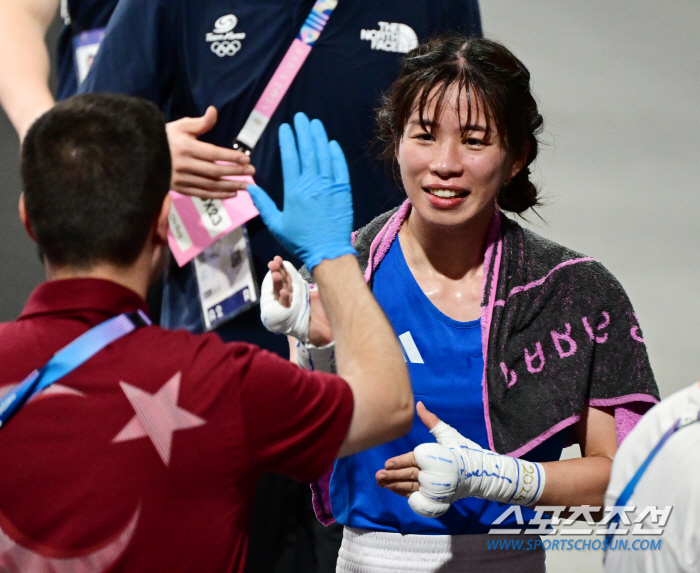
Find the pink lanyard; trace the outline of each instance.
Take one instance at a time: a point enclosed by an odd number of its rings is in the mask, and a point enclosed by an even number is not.
[[[317,0],[301,28],[259,99],[233,144],[233,149],[241,150],[249,155],[259,140],[274,113],[323,30],[330,16],[337,5],[338,0]]]

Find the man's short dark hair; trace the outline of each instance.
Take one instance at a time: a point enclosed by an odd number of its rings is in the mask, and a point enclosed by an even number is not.
[[[76,96],[59,103],[35,122],[26,135],[22,148],[21,167],[26,210],[32,230],[46,257],[53,265],[86,268],[102,262],[126,266],[134,262],[144,247],[151,226],[157,217],[169,188],[171,173],[171,162],[163,115],[154,104],[141,99],[115,94],[89,94]]]

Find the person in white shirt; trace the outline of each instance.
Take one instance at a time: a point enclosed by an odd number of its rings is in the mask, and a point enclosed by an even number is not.
[[[622,519],[619,527],[628,529],[627,535],[619,534],[613,537],[605,561],[605,571],[617,573],[687,573],[700,571],[700,482],[697,477],[700,472],[700,382],[669,396],[649,411],[627,437],[616,454],[605,499],[607,506],[634,506],[634,510],[626,512],[630,522],[627,526]]]

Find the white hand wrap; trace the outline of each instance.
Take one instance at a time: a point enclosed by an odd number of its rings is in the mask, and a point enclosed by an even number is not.
[[[303,342],[308,342],[310,316],[309,297],[309,286],[292,264],[284,260],[285,269],[291,277],[292,287],[291,306],[287,308],[280,304],[274,297],[272,271],[267,272],[262,284],[260,300],[261,310],[261,319],[265,327],[272,332],[290,335]]]
[[[410,495],[409,505],[416,513],[428,517],[438,517],[446,512],[454,501],[467,497],[477,497],[498,502],[522,505],[535,504],[541,496],[545,485],[545,473],[541,464],[502,455],[482,448],[442,421],[431,432],[436,438],[438,443],[424,443],[414,448],[414,455],[419,469],[420,490]]]
[[[311,344],[297,343],[297,362],[299,366],[307,370],[319,371],[328,373],[337,374],[336,367],[334,349],[334,341],[322,347],[317,347]]]

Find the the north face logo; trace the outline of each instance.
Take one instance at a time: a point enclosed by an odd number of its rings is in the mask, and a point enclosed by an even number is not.
[[[379,30],[371,30],[365,29],[361,30],[360,39],[363,40],[371,41],[371,49],[392,52],[405,53],[418,46],[418,39],[414,30],[406,24],[385,22],[378,22]]]

